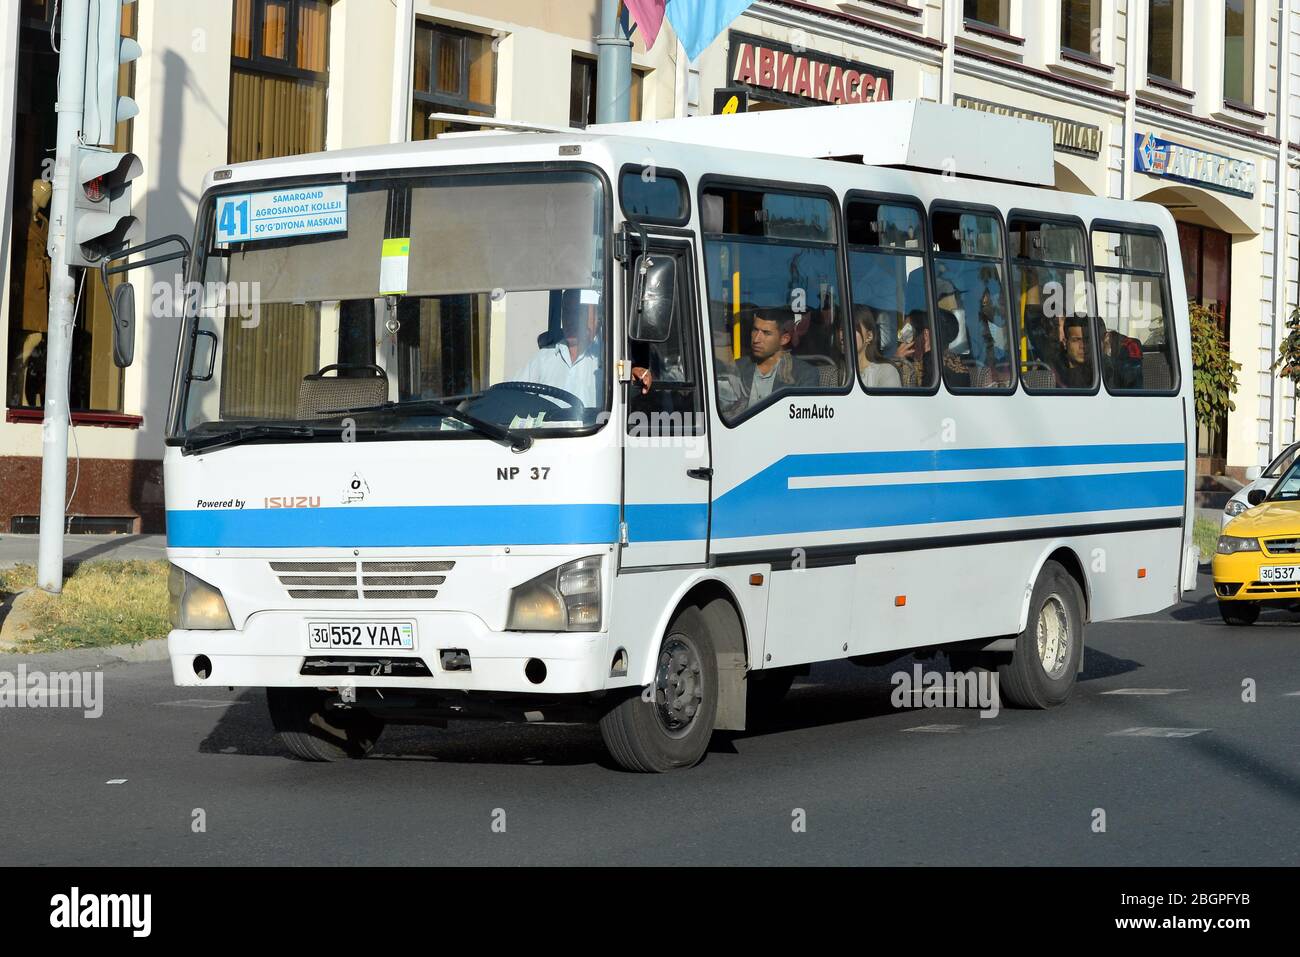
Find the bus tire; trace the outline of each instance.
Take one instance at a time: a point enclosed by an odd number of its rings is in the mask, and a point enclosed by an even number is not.
[[[599,726],[604,743],[615,762],[629,771],[655,773],[693,766],[704,757],[714,729],[718,698],[718,672],[713,640],[701,609],[691,606],[682,610],[674,619],[661,642],[652,686],[625,698],[602,716]]]
[[[1004,702],[1018,708],[1044,709],[1062,704],[1069,697],[1074,685],[1083,645],[1083,598],[1079,585],[1060,564],[1050,560],[1043,567],[1033,588],[1026,627],[1017,638],[1010,661],[998,665],[1000,696]]]
[[[297,758],[308,761],[323,762],[352,758],[363,758],[372,750],[385,725],[383,720],[364,711],[325,707],[326,692],[313,688],[282,688],[272,687],[267,689],[267,700],[273,726],[287,749]]]
[[[1224,622],[1231,626],[1246,626],[1253,625],[1257,620],[1260,614],[1260,606],[1257,602],[1235,601],[1219,601],[1218,606],[1220,614]]]

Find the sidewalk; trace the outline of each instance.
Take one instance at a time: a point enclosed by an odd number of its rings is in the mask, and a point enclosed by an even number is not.
[[[110,559],[115,560],[165,560],[165,535],[106,535],[78,534],[64,536],[64,563],[77,564],[86,561]],[[20,564],[36,565],[39,539],[36,535],[2,534],[0,538],[0,569]]]

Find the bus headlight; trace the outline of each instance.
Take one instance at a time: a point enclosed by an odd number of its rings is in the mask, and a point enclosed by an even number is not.
[[[169,607],[171,624],[174,629],[195,630],[233,630],[233,624],[226,604],[220,590],[175,565],[171,565],[169,573]]]
[[[1247,510],[1249,506],[1246,502],[1232,498],[1226,505],[1224,509],[1225,514],[1230,517],[1234,517]]]
[[[601,624],[601,556],[590,556],[553,569],[512,589],[506,627],[509,631],[599,631]]]
[[[1226,535],[1221,535],[1218,540],[1217,553],[1227,555],[1243,552],[1260,551],[1258,539],[1254,538],[1244,538]]]

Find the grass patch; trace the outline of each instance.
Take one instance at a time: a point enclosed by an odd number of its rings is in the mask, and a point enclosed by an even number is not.
[[[168,613],[168,564],[164,561],[101,561],[81,564],[65,579],[63,593],[59,596],[38,592],[29,601],[33,637],[21,643],[19,651],[38,652],[139,643],[151,639],[165,637],[170,629]],[[36,575],[33,565],[22,565],[0,572],[0,594],[13,594],[35,585]]]
[[[1215,555],[1220,528],[1219,523],[1198,517],[1194,520],[1193,531],[1193,543],[1199,547],[1202,561],[1207,561]]]

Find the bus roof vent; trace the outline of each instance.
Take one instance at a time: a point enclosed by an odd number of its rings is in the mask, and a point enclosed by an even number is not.
[[[588,132],[630,136],[705,146],[814,158],[859,158],[863,164],[912,168],[948,174],[1046,186],[1054,186],[1053,131],[1044,123],[949,106],[922,100],[904,100],[878,103],[839,105],[591,126]]]

